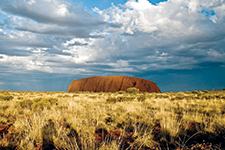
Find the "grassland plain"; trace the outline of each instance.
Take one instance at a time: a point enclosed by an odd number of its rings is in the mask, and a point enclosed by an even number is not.
[[[145,150],[146,149],[175,149],[179,150],[194,149],[225,149],[225,91],[203,91],[159,93],[140,93],[134,90],[129,90],[126,92],[122,91],[115,93],[107,93],[79,92],[75,93],[59,92],[14,91],[0,91],[0,149],[16,149],[20,150],[45,149],[80,149],[87,150],[98,149],[102,150],[133,149]]]

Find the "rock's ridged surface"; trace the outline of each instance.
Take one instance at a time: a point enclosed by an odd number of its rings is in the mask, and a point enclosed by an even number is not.
[[[144,92],[161,92],[159,88],[156,84],[155,82],[140,78],[123,76],[112,76],[104,77],[96,76],[94,77],[84,78],[72,81],[69,86],[67,91],[70,92],[82,91],[101,92],[109,92],[126,91],[127,88],[134,87],[139,89],[139,91]]]

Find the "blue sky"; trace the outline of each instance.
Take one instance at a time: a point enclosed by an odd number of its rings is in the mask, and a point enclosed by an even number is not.
[[[146,0],[101,0],[97,1],[89,0],[0,0],[0,89],[5,90],[9,89],[15,91],[19,90],[56,91],[66,91],[69,83],[73,80],[85,77],[96,76],[123,75],[144,78],[156,82],[163,92],[176,91],[183,91],[221,89],[225,88],[225,1],[211,0],[212,1],[198,0],[172,0],[164,1],[154,0],[150,1]]]
[[[96,1],[90,0],[84,0],[82,1],[78,0],[72,0],[73,2],[78,4],[79,5],[83,5],[81,6],[85,7],[90,10],[91,9],[95,7],[99,8],[100,9],[106,9],[112,6],[112,3],[117,6],[120,5],[122,5],[126,3],[128,1],[126,0],[100,0]],[[160,2],[167,1],[165,0],[150,0],[149,2],[152,4],[156,5],[157,4]]]

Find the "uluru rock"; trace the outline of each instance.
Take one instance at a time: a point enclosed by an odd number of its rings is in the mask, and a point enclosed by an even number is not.
[[[110,76],[104,77],[96,76],[94,77],[84,78],[72,81],[69,86],[67,91],[70,92],[82,91],[99,92],[109,92],[126,91],[127,89],[128,88],[133,87],[138,88],[140,92],[161,92],[159,88],[156,84],[155,82],[140,78],[135,77],[119,76]]]

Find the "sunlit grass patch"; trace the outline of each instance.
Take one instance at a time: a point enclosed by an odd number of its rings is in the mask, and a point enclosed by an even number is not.
[[[4,148],[21,149],[40,149],[44,146],[51,146],[57,149],[154,149],[187,149],[203,147],[210,147],[213,149],[220,149],[224,148],[225,132],[224,125],[225,127],[225,91],[201,91],[170,93],[141,93],[136,91],[135,94],[126,92],[110,93],[76,92],[78,93],[54,92],[34,92],[20,91],[16,92],[6,91],[0,91],[0,95],[4,98],[9,95],[14,97],[9,100],[0,100],[0,147]]]

